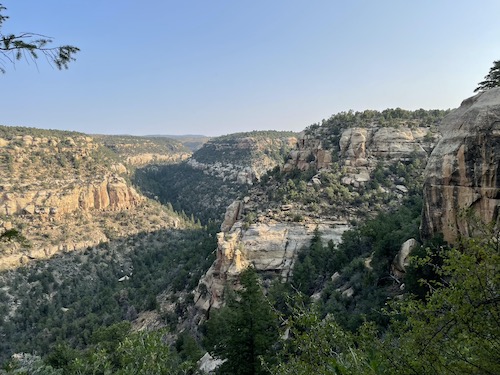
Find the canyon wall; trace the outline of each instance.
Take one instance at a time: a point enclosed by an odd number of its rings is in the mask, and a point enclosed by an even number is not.
[[[462,236],[468,236],[474,233],[474,227],[478,224],[487,224],[497,219],[500,202],[500,175],[499,171],[500,153],[500,88],[495,88],[476,95],[463,101],[460,107],[445,117],[440,128],[443,137],[433,151],[429,159],[425,172],[424,197],[424,205],[421,230],[422,237],[429,239],[441,233],[446,241],[454,243]]]
[[[281,222],[262,218],[259,222],[248,225],[241,221],[239,215],[244,209],[244,201],[235,201],[228,209],[225,220],[221,227],[222,231],[217,235],[218,244],[215,262],[201,280],[195,294],[196,307],[205,312],[212,308],[218,308],[223,304],[224,290],[226,286],[237,288],[241,271],[250,266],[254,267],[258,272],[271,278],[277,277],[284,281],[291,277],[294,263],[299,252],[310,244],[316,229],[321,233],[321,237],[325,244],[330,240],[337,244],[340,240],[342,233],[350,227],[345,223],[326,221],[319,223],[309,223],[305,224],[289,222]]]
[[[350,228],[350,221],[361,220],[372,212],[377,212],[388,201],[395,205],[399,204],[409,192],[409,187],[416,184],[390,170],[390,165],[401,164],[400,168],[409,176],[421,173],[431,149],[440,135],[428,125],[417,126],[409,121],[396,127],[384,127],[375,125],[346,127],[339,132],[333,143],[324,140],[333,139],[321,128],[300,135],[295,149],[291,151],[283,169],[284,175],[275,179],[269,177],[265,186],[255,186],[243,200],[236,201],[228,207],[218,238],[217,259],[201,280],[195,295],[196,306],[204,312],[222,305],[226,285],[237,289],[241,271],[250,265],[265,277],[286,280],[292,275],[293,266],[300,251],[308,246],[317,228],[324,242],[340,243],[343,232]],[[314,170],[308,181],[292,182],[298,171]],[[375,168],[380,168],[384,176],[373,184]]]
[[[252,184],[268,171],[277,166],[281,166],[284,157],[288,151],[296,146],[297,139],[288,132],[271,132],[253,132],[254,136],[250,136],[245,133],[215,138],[207,142],[200,150],[196,151],[188,162],[192,168],[201,170],[205,173],[216,177],[224,181],[234,182],[240,184]]]
[[[0,241],[0,269],[14,267],[32,260],[49,257],[60,252],[73,251],[95,246],[115,238],[151,231],[180,226],[182,220],[167,212],[157,203],[149,200],[136,191],[128,182],[129,170],[125,167],[126,161],[101,143],[99,139],[79,133],[25,128],[0,126],[0,232],[13,231],[20,234],[22,240]],[[137,150],[141,152],[139,140],[134,139]]]

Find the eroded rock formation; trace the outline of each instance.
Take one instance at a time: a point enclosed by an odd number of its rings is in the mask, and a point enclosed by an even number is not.
[[[495,88],[464,100],[459,108],[453,111],[444,118],[440,129],[443,137],[433,151],[429,159],[425,172],[424,197],[424,205],[421,232],[423,238],[430,238],[441,233],[445,240],[454,244],[460,236],[470,236],[473,231],[473,221],[478,219],[480,223],[489,223],[497,218],[500,204],[500,175],[499,171],[500,153],[500,88]]]
[[[376,163],[382,160],[394,161],[410,157],[421,157],[426,158],[435,143],[436,134],[431,133],[429,127],[415,127],[411,128],[406,126],[394,127],[368,126],[370,127],[354,127],[343,129],[338,144],[339,156],[344,165],[351,167],[361,168],[369,166],[374,167]],[[295,169],[304,170],[313,167],[319,170],[331,167],[333,150],[325,149],[321,136],[306,135],[302,133],[297,149],[291,152],[284,171]]]
[[[24,240],[0,242],[0,269],[15,267],[31,260],[50,257],[57,253],[85,249],[116,238],[180,225],[179,219],[161,209],[158,203],[149,201],[135,190],[125,179],[128,172],[121,159],[107,149],[96,139],[79,133],[41,130],[36,129],[0,127],[0,210],[0,232],[13,229],[21,233]]]
[[[239,184],[252,184],[268,171],[279,165],[283,158],[285,150],[289,150],[295,146],[297,138],[288,136],[274,136],[257,135],[259,136],[227,137],[215,138],[206,143],[203,147],[194,154],[188,163],[192,168],[201,170],[205,173],[227,181],[235,182]]]
[[[224,226],[225,231],[218,233],[217,259],[201,280],[195,295],[196,306],[203,311],[207,311],[212,307],[219,308],[223,302],[224,290],[226,286],[237,287],[239,280],[239,275],[247,266],[252,266],[261,273],[279,277],[283,280],[287,280],[291,276],[292,268],[299,251],[310,244],[316,228],[320,231],[323,241],[327,242],[331,240],[335,243],[339,242],[342,234],[348,227],[347,223],[329,222],[325,221],[318,224],[314,223],[304,224],[288,222],[288,223],[269,220],[247,226],[241,221],[235,221],[231,227]],[[234,212],[234,203],[228,212]],[[238,208],[242,203],[238,201]]]
[[[416,249],[419,245],[418,241],[412,238],[403,243],[400,249],[396,255],[391,265],[391,273],[397,278],[401,278],[406,274],[406,269],[409,265],[410,256],[412,251]]]
[[[44,189],[37,189],[19,190],[11,186],[3,185],[0,195],[0,216],[20,215],[37,216],[41,218],[60,217],[66,214],[81,210],[85,211],[96,210],[121,210],[135,207],[144,200],[132,187],[127,185],[122,177],[110,175],[93,182],[80,182],[77,186],[73,181],[70,185],[48,187]]]

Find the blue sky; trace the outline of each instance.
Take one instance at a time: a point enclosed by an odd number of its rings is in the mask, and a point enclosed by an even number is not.
[[[142,1],[46,0],[0,0],[10,18],[4,25],[2,33],[29,31],[52,36],[58,44],[73,44],[82,49],[68,71],[59,71],[40,60],[37,65],[21,61],[14,67],[5,63],[6,73],[0,77],[0,124],[81,131],[88,133],[123,134],[202,134],[212,136],[244,131],[271,129],[301,131],[307,126],[340,111],[391,108],[418,109],[455,108],[468,96],[488,72],[494,60],[500,59],[500,1],[380,0],[361,1],[311,0],[146,0]]]

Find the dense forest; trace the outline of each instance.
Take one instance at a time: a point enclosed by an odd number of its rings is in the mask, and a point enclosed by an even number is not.
[[[241,277],[243,289],[228,297],[227,306],[214,313],[202,327],[202,338],[185,332],[172,341],[164,341],[189,304],[189,294],[182,300],[177,293],[193,288],[197,275],[182,272],[208,261],[206,257],[215,244],[206,238],[206,252],[193,260],[193,250],[176,254],[158,250],[130,256],[127,267],[135,273],[126,283],[119,282],[124,264],[116,265],[99,252],[80,255],[90,257],[76,275],[57,287],[59,296],[50,305],[43,296],[54,292],[57,283],[41,265],[17,271],[16,286],[30,294],[30,306],[20,305],[19,311],[23,318],[3,327],[3,335],[19,339],[16,350],[32,352],[18,357],[4,365],[7,373],[73,374],[196,373],[196,362],[205,350],[227,359],[217,372],[224,374],[413,374],[498,373],[499,315],[497,291],[500,285],[498,266],[500,262],[495,232],[485,228],[483,236],[464,241],[458,248],[448,248],[437,240],[423,247],[407,276],[407,293],[401,294],[401,286],[386,278],[387,270],[402,238],[415,234],[418,229],[418,201],[414,201],[397,211],[382,216],[346,233],[340,246],[322,245],[319,232],[308,248],[302,251],[290,283],[273,282],[264,296],[257,274],[250,268]],[[173,312],[164,312],[164,330],[133,332],[129,322],[141,311],[157,308],[155,295],[166,287],[177,302]],[[99,279],[78,284],[76,277],[84,279],[88,267],[102,267],[108,265],[98,272]],[[361,292],[354,300],[345,297],[338,287],[346,283]],[[194,233],[175,239],[173,244],[190,239],[193,244],[203,239]],[[363,259],[371,254],[371,269],[367,270]],[[329,275],[338,271],[342,278],[331,281]],[[311,293],[320,290],[319,297],[310,298]],[[163,272],[169,264],[175,272]],[[76,259],[66,266],[76,268]]]

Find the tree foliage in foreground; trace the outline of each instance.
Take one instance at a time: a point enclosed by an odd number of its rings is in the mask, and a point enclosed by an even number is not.
[[[426,300],[408,300],[398,306],[396,311],[405,319],[395,319],[393,325],[395,335],[392,340],[387,340],[387,344],[396,343],[399,349],[393,348],[399,357],[393,357],[392,361],[399,374],[500,374],[500,257],[499,234],[491,236],[466,240],[458,247],[447,252],[442,266],[438,266],[436,271],[441,279],[428,283],[431,292]],[[422,259],[422,264],[432,263],[432,256]]]
[[[492,88],[500,86],[500,60],[498,60],[493,62],[493,66],[491,67],[489,72],[484,78],[484,80],[478,83],[478,87],[473,91],[476,92],[481,92],[489,89]]]
[[[219,374],[245,375],[268,374],[267,370],[262,365],[262,360],[270,361],[273,356],[272,348],[277,339],[276,318],[268,302],[262,292],[256,272],[253,268],[248,268],[241,275],[242,290],[238,291],[236,296],[228,301],[228,305],[207,322],[207,344],[210,348],[211,354],[226,360],[218,371]]]
[[[49,37],[39,34],[28,32],[23,32],[15,34],[11,33],[4,34],[2,30],[4,23],[9,17],[3,14],[6,8],[0,3],[0,72],[5,73],[6,71],[4,67],[6,62],[12,64],[21,59],[32,60],[34,63],[41,55],[45,56],[48,62],[55,65],[59,69],[67,69],[70,62],[75,60],[74,56],[80,49],[70,45],[65,45],[54,47],[52,44],[53,40]]]
[[[164,340],[165,332],[161,330],[150,332],[140,332],[123,334],[117,339],[115,332],[108,329],[104,334],[108,335],[99,343],[85,352],[72,351],[66,347],[62,347],[48,359],[50,363],[43,362],[39,357],[28,355],[19,356],[7,366],[5,374],[26,374],[57,375],[61,374],[88,375],[100,374],[105,375],[130,375],[193,374],[196,362],[183,360]]]
[[[384,333],[377,332],[372,324],[366,323],[353,334],[338,325],[331,315],[322,320],[315,311],[298,310],[287,324],[293,338],[284,342],[284,348],[280,355],[280,363],[270,370],[274,374],[378,374],[500,374],[500,237],[497,233],[485,237],[466,240],[455,249],[443,250],[443,265],[433,264],[435,258],[432,254],[418,261],[421,266],[434,267],[439,278],[433,281],[421,281],[428,284],[430,291],[424,300],[408,297],[401,301],[392,303],[386,310],[392,321]]]

